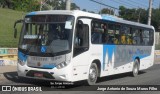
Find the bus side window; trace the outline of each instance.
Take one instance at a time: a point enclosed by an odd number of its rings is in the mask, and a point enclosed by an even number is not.
[[[133,34],[133,44],[135,45],[139,45],[140,44],[139,31],[138,29],[134,29]]]
[[[115,29],[115,25],[113,24],[108,24],[108,36],[106,36],[107,38],[105,39],[108,39],[108,42],[106,43],[110,44],[114,44],[115,34],[116,33]]]
[[[76,56],[88,50],[89,46],[89,26],[86,24],[82,24],[81,26],[76,28],[77,29],[75,34],[74,43],[74,56]]]
[[[91,39],[91,42],[94,44],[98,44],[102,43],[102,35],[104,31],[101,26],[102,24],[99,22],[93,22],[92,25]]]
[[[126,26],[122,26],[121,33],[121,44],[127,44],[126,37],[127,31],[127,27]]]
[[[145,44],[143,34],[144,30],[140,29],[139,32],[140,44],[140,45],[144,45]]]
[[[120,25],[116,25],[115,36],[114,40],[114,44],[120,44]]]
[[[133,33],[133,28],[131,26],[128,30],[127,40],[127,44],[130,45],[134,44],[133,43],[133,37],[132,39],[133,35],[132,37]]]

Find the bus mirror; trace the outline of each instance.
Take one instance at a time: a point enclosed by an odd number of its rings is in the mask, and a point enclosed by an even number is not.
[[[18,37],[17,36],[17,29],[15,27],[14,32],[14,38]]]
[[[23,20],[17,20],[14,24],[14,38],[18,37],[17,36],[17,28],[16,27],[17,23],[23,23],[25,21]]]

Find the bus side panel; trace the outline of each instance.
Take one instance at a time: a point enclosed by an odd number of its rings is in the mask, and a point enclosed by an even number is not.
[[[152,47],[150,46],[137,46],[121,45],[104,45],[103,48],[103,53],[102,68],[102,72],[101,76],[113,75],[114,74],[123,73],[132,71],[133,67],[133,63],[136,58],[139,58],[140,60],[140,70],[145,69],[153,65],[153,54]]]
[[[154,46],[149,46],[151,47],[148,47],[147,51],[151,51],[148,53],[150,53],[147,57],[143,58],[140,59],[140,70],[143,70],[148,68],[152,66],[153,66],[154,62]],[[145,48],[147,47],[142,47]]]
[[[89,62],[89,57],[88,59],[89,55],[89,51],[85,51],[87,52],[84,52],[78,55],[71,59],[73,60],[71,61],[73,66],[72,70],[73,72],[72,76],[73,74],[73,81],[77,81],[87,79],[88,75],[87,75],[90,63]]]
[[[102,72],[101,76],[105,76],[110,75],[121,73],[127,72],[132,70],[133,61],[132,56],[133,55],[129,53],[132,52],[132,46],[122,45],[104,45],[103,48],[103,57]]]

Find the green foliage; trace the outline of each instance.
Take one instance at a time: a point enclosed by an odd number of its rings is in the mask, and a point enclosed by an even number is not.
[[[75,3],[71,3],[71,10],[80,9],[80,7],[78,7]]]
[[[44,0],[43,2],[47,3],[42,5],[44,6],[40,9],[43,10],[52,10],[50,9],[57,10],[64,10],[65,8],[65,4],[66,4],[64,0]]]
[[[0,7],[5,8],[11,8],[9,9],[13,8],[14,5],[13,0],[0,0]]]
[[[136,9],[137,8],[130,9],[123,7],[125,6],[120,6],[119,9],[120,10],[119,13],[120,17],[125,19],[128,20],[142,23],[146,24],[147,23],[147,19],[146,21],[147,17],[146,19],[147,15],[147,11],[143,9],[140,8]]]
[[[160,43],[159,45],[155,45],[155,50],[160,50]]]
[[[13,9],[16,10],[30,12],[28,11],[33,11],[34,9],[34,11],[38,10],[40,5],[39,0],[0,0],[0,7],[5,8]]]
[[[0,8],[0,19],[1,17],[0,24],[0,47],[17,47],[18,45],[19,34],[20,35],[19,33],[21,32],[19,32],[21,28],[21,25],[19,25],[17,26],[18,32],[17,36],[18,35],[16,39],[14,39],[13,35],[14,31],[13,33],[14,29],[13,30],[14,23],[15,21],[22,18],[24,14],[23,12],[15,11],[10,9],[6,9]]]
[[[31,11],[35,11],[39,10],[40,4],[38,0],[13,0],[13,3],[14,5],[13,9],[21,11],[30,12]]]
[[[0,0],[0,7],[4,8],[7,7],[7,8],[16,10],[21,11],[28,12],[32,11],[36,11],[40,10],[41,2],[41,1],[43,2],[41,10],[52,10],[50,9],[57,10],[65,10],[66,6],[66,1],[64,0]],[[78,9],[80,8],[74,3],[71,3],[71,10]],[[43,3],[45,2],[46,4]]]
[[[100,12],[102,14],[109,14],[114,15],[114,11],[111,9],[107,8],[103,8]]]
[[[156,29],[156,31],[159,31],[160,27],[159,29],[160,25],[160,10],[158,9],[153,9],[152,19],[151,23]]]
[[[119,9],[120,10],[119,13],[120,17],[125,19],[128,20],[138,22],[145,24],[147,24],[148,20],[148,10],[142,9],[141,8],[135,9],[136,8],[130,9],[123,7],[125,6],[120,6]],[[153,9],[152,13],[152,17],[151,24],[152,25],[155,27],[156,31],[157,31],[160,25],[160,15],[159,17],[160,13],[160,10],[158,9]]]
[[[85,9],[81,10],[86,12],[88,10]]]
[[[46,1],[47,4],[42,7],[42,10],[51,10],[49,9],[58,10],[65,10],[66,6],[66,1],[64,0],[50,0]],[[74,3],[71,3],[71,10],[78,9],[80,8]]]

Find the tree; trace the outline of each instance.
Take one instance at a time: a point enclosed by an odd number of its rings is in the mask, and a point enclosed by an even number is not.
[[[65,10],[66,6],[66,0],[0,0],[0,7],[6,8],[5,7],[16,10],[27,12],[33,11],[37,11],[40,10],[40,6],[42,5],[41,10]],[[79,9],[80,9],[75,3],[71,3],[71,8],[72,10]]]
[[[50,9],[55,10],[61,10],[65,9],[65,1],[63,0],[44,0],[45,4],[46,3],[45,7],[47,7],[43,10],[52,10]]]
[[[119,15],[120,17],[125,19],[128,20],[142,23],[146,24],[147,22],[147,17],[146,19],[147,15],[147,11],[145,9],[137,8],[139,9],[133,8],[134,9],[129,9],[123,6],[120,6],[119,8],[120,12],[119,10]]]
[[[88,10],[85,9],[81,10],[86,12]]]
[[[135,9],[136,8],[130,9],[123,7],[125,6],[120,6],[119,8],[120,12],[119,10],[119,15],[122,19],[123,18],[127,20],[139,22],[145,24],[147,24],[148,18],[148,10],[142,9],[141,8]],[[158,9],[152,9],[153,11],[152,10],[152,15],[151,26],[152,24],[155,28],[157,32],[160,28],[160,15],[159,17],[160,13],[160,9],[156,8]]]
[[[13,6],[13,0],[0,0],[0,7],[5,8],[5,7],[10,8],[14,7]]]
[[[14,3],[13,8],[15,10],[24,11],[27,12],[40,10],[39,9],[40,4],[38,0],[13,0],[13,5]]]
[[[92,13],[96,13],[93,11],[88,11],[88,12]]]
[[[66,6],[66,1],[64,0],[44,0],[43,2],[47,3],[44,5],[42,10],[51,10],[49,9],[58,10],[65,10]],[[75,3],[71,3],[71,10],[79,9],[79,8]]]
[[[103,8],[100,12],[100,14],[109,14],[114,15],[114,11],[111,9],[107,8]]]
[[[78,10],[76,9],[80,10],[80,6],[79,8],[75,3],[71,3],[71,10]]]
[[[160,25],[160,15],[159,17],[160,13],[160,10],[158,9],[153,9],[152,17],[151,24],[155,27],[156,31],[159,31],[160,27],[159,29]]]

